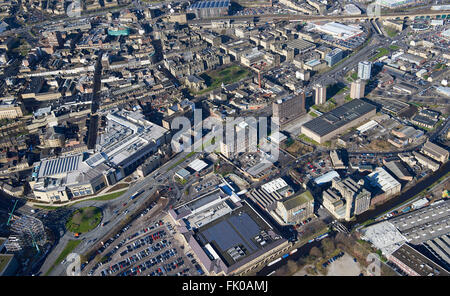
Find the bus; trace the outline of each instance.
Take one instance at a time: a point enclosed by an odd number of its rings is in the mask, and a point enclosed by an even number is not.
[[[139,195],[145,191],[143,190],[139,191],[138,191],[134,193],[134,194],[130,196],[130,200],[132,200]]]

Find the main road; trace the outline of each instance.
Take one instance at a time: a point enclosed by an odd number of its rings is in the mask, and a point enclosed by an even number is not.
[[[79,254],[83,254],[90,250],[99,242],[108,239],[104,237],[119,223],[125,218],[127,214],[131,215],[141,207],[149,197],[153,195],[160,186],[168,186],[171,184],[176,171],[185,166],[196,157],[196,153],[190,155],[188,152],[182,152],[166,163],[158,169],[134,184],[123,194],[115,199],[106,201],[92,200],[81,201],[71,206],[74,210],[78,208],[93,206],[102,209],[103,216],[102,221],[106,225],[100,226],[89,232],[81,235],[78,239],[83,241],[72,251]],[[74,239],[73,233],[69,232],[65,232],[51,251],[40,269],[41,274],[45,274],[51,267],[66,245],[68,241]],[[65,271],[64,266],[58,264],[49,275],[62,275]],[[180,200],[181,193],[174,184],[176,196],[168,205],[169,206]],[[143,189],[145,191],[130,202],[131,195]],[[123,206],[126,201],[127,205]]]

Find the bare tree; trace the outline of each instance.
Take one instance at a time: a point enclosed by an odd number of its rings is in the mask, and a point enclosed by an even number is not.
[[[322,252],[318,247],[314,246],[315,247],[312,247],[309,253],[310,256],[312,257],[319,258],[323,256]]]
[[[325,255],[329,255],[330,254],[335,250],[335,246],[333,240],[327,237],[328,238],[324,238],[321,242],[321,246],[323,251]]]

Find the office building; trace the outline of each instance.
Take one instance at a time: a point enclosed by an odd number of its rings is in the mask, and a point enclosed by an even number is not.
[[[361,79],[365,80],[369,80],[371,77],[371,75],[372,63],[368,61],[363,61],[358,63],[358,77]]]
[[[351,87],[350,96],[352,99],[359,99],[364,97],[365,93],[365,83],[363,80],[359,79],[354,82],[351,83]]]
[[[23,116],[24,112],[23,104],[19,102],[15,99],[11,97],[6,99],[0,100],[0,119],[12,119],[16,118],[21,117]]]
[[[241,121],[233,125],[233,131],[229,135],[226,129],[224,129],[222,138],[220,142],[220,150],[222,154],[226,157],[231,159],[237,156],[241,153],[248,152],[257,152],[257,145],[258,141],[257,136],[257,126],[253,126],[249,124],[245,121]]]
[[[315,98],[315,103],[316,105],[320,104],[324,104],[326,101],[326,86],[325,86],[318,84],[314,86]]]
[[[344,56],[344,52],[343,50],[339,48],[335,48],[330,52],[325,55],[325,60],[327,63],[329,67],[331,67],[333,66],[341,60],[342,60]]]
[[[350,177],[343,179],[337,177],[332,179],[332,187],[323,192],[322,199],[322,205],[337,219],[344,219],[349,222],[353,216],[360,214],[369,209],[370,205],[371,194],[358,183]]]
[[[298,224],[307,219],[313,215],[314,205],[314,199],[312,195],[309,191],[305,191],[305,192],[277,201],[276,205],[276,209],[271,213],[274,218],[283,224],[289,224],[293,225]]]
[[[302,92],[296,95],[290,95],[277,100],[273,102],[272,106],[273,118],[278,120],[279,124],[281,127],[286,124],[298,118],[302,115],[306,113],[305,104],[305,94],[306,93]]]

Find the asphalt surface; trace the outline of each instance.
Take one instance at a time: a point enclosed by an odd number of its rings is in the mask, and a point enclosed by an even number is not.
[[[99,226],[93,230],[87,233],[81,234],[78,239],[84,241],[76,247],[73,252],[80,254],[86,253],[117,225],[127,215],[131,215],[142,206],[145,202],[161,185],[170,186],[176,191],[176,197],[168,205],[168,207],[181,199],[181,193],[177,185],[173,181],[173,177],[176,171],[185,166],[197,156],[193,154],[182,163],[170,169],[169,168],[179,161],[187,156],[188,152],[181,152],[181,153],[158,169],[133,185],[122,195],[112,200],[107,201],[89,200],[77,203],[70,207],[74,210],[80,208],[91,206],[101,208],[103,214],[102,223],[106,223],[103,227]],[[55,261],[65,247],[68,241],[75,239],[73,233],[65,231],[61,229],[62,235],[57,244],[51,251],[40,269],[41,274],[45,274]],[[58,275],[65,274],[64,266],[58,265],[49,275]],[[144,189],[144,192],[138,196],[132,201],[130,199],[131,195]],[[116,209],[120,212],[115,213]],[[127,205],[123,206],[126,201]],[[127,214],[123,212],[127,210]]]

